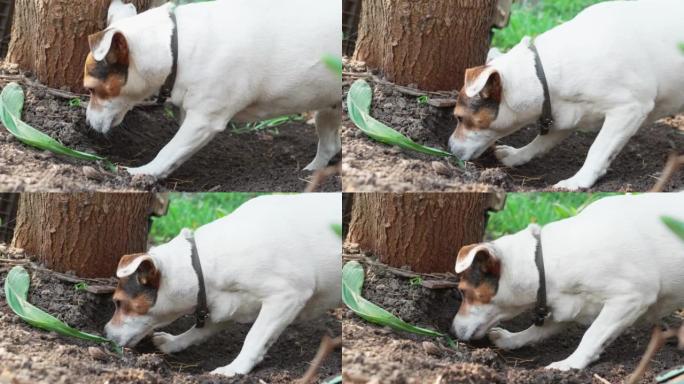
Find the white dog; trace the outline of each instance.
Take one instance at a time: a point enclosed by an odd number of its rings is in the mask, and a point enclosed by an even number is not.
[[[163,353],[174,353],[205,340],[233,322],[254,323],[246,337],[242,350],[231,364],[217,369],[212,373],[230,376],[249,373],[264,357],[268,349],[290,323],[314,318],[341,304],[341,240],[332,229],[332,225],[341,223],[341,194],[264,195],[248,201],[228,216],[201,227],[193,235],[188,229],[169,242],[151,249],[145,254],[123,256],[116,273],[120,280],[113,297],[116,304],[115,314],[105,328],[106,336],[123,346],[133,346],[154,330],[169,324],[181,316],[196,313],[197,325],[181,335],[154,333],[153,342]],[[198,267],[193,266],[196,255]]]
[[[576,350],[565,360],[552,363],[547,367],[561,370],[582,369],[597,359],[605,348],[626,329],[638,321],[654,322],[684,306],[684,243],[662,223],[661,217],[667,215],[684,220],[684,193],[615,196],[604,198],[590,205],[575,217],[549,224],[541,228],[535,224],[520,232],[489,242],[463,247],[458,255],[455,269],[460,278],[459,286],[464,298],[451,330],[462,340],[479,339],[487,335],[499,348],[512,349],[539,342],[563,330],[566,325],[574,322],[590,325]],[[508,320],[536,306],[540,322],[521,332],[514,333],[495,327],[500,321]],[[542,262],[537,263],[537,246]]]
[[[454,113],[459,123],[449,141],[451,151],[464,160],[478,157],[497,140],[541,119],[542,133],[526,146],[518,149],[507,146],[497,146],[495,154],[505,166],[515,167],[547,152],[577,129],[600,129],[583,166],[576,175],[558,183],[554,187],[572,190],[590,187],[606,173],[611,162],[640,127],[662,117],[684,112],[684,55],[678,47],[684,40],[684,0],[641,0],[637,1],[609,1],[589,7],[572,20],[541,35],[532,43],[528,37],[506,54],[495,58],[485,66],[467,70],[464,83]]]
[[[170,101],[181,108],[181,128],[151,163],[138,168],[128,168],[129,173],[165,177],[226,128],[229,121],[250,122],[289,114],[315,110],[319,142],[317,157],[304,169],[313,170],[324,167],[342,148],[338,133],[341,120],[341,78],[326,66],[326,56],[339,57],[341,50],[341,2],[337,0],[238,0],[205,2],[175,7],[170,3],[131,17],[131,5],[114,0],[109,9],[110,24],[107,29],[90,37],[91,51],[86,60],[83,85],[90,90],[91,98],[87,111],[87,121],[95,130],[104,133],[122,122],[127,112],[140,102],[163,91],[170,93]]]

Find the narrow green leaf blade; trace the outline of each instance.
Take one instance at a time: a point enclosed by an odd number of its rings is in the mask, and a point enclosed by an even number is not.
[[[353,83],[347,96],[348,114],[353,123],[371,138],[382,143],[390,145],[395,145],[405,149],[411,150],[426,154],[435,156],[456,158],[453,154],[439,149],[421,145],[400,133],[370,116],[370,108],[372,96],[372,91],[370,86],[364,79],[359,79]],[[462,166],[460,159],[458,163]]]
[[[6,85],[0,94],[0,120],[9,132],[19,140],[25,144],[40,149],[50,151],[57,154],[64,155],[84,160],[95,161],[102,161],[108,169],[114,170],[115,166],[108,160],[102,157],[88,153],[74,150],[63,145],[56,140],[27,124],[20,119],[24,103],[24,92],[19,84],[13,82]]]
[[[661,220],[663,223],[679,237],[683,240],[684,240],[684,222],[678,220],[671,217],[662,217]]]
[[[5,295],[8,305],[16,315],[31,325],[38,328],[49,331],[53,331],[63,335],[101,343],[110,344],[117,352],[121,353],[121,348],[112,341],[108,339],[95,335],[83,332],[69,326],[55,317],[30,304],[27,300],[30,281],[27,271],[22,266],[15,266],[8,274],[5,281]]]
[[[364,279],[364,272],[362,267],[357,261],[352,261],[345,264],[343,268],[342,287],[342,294],[343,302],[354,312],[361,317],[370,322],[397,330],[426,336],[439,337],[445,337],[446,335],[432,330],[414,326],[405,322],[384,309],[369,301],[361,296],[361,290]]]

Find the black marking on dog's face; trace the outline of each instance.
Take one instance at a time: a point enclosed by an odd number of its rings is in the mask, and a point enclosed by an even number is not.
[[[91,65],[88,69],[88,75],[89,75],[99,80],[104,81],[111,75],[117,75],[122,77],[125,83],[128,78],[128,65],[117,63],[109,64],[106,58],[103,60],[97,61],[93,60],[95,65]]]

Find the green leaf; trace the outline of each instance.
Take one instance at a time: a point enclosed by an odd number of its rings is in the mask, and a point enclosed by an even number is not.
[[[334,224],[332,225],[331,226],[332,229],[338,236],[342,237],[342,225],[338,224]]]
[[[679,237],[683,240],[684,240],[684,222],[675,219],[671,217],[661,217],[661,221],[669,228]]]
[[[8,305],[16,315],[31,325],[38,328],[49,331],[53,331],[62,335],[73,337],[96,342],[109,344],[117,353],[121,354],[123,349],[114,342],[105,338],[87,333],[82,332],[69,326],[55,317],[30,304],[27,300],[30,281],[27,271],[22,266],[15,266],[8,274],[6,278],[4,287],[6,300]]]
[[[326,384],[338,384],[342,383],[342,377],[341,375],[332,379],[325,383]]]
[[[344,265],[342,273],[342,298],[345,305],[358,315],[367,321],[383,326],[387,326],[397,331],[403,331],[425,336],[440,337],[449,337],[446,335],[432,330],[414,326],[405,322],[384,309],[362,297],[361,292],[364,280],[364,272],[361,264],[355,261],[351,261]]]
[[[332,71],[337,74],[341,77],[342,76],[343,66],[341,58],[331,55],[327,54],[323,56],[323,61],[328,68]]]
[[[455,158],[453,154],[442,150],[421,145],[413,141],[399,132],[389,127],[370,116],[370,109],[372,94],[371,88],[365,80],[359,79],[352,84],[347,97],[348,111],[348,115],[355,125],[370,137],[375,140],[385,144],[398,146],[404,149],[411,150],[430,155]],[[459,160],[458,163],[462,167],[463,163]]]
[[[84,160],[97,161],[102,161],[108,169],[114,171],[116,168],[111,162],[104,158],[99,156],[79,151],[73,150],[63,145],[56,140],[23,122],[20,118],[24,103],[24,92],[19,84],[14,82],[7,84],[0,95],[0,120],[8,131],[19,140],[25,144],[43,150],[48,150],[54,153],[68,156]]]

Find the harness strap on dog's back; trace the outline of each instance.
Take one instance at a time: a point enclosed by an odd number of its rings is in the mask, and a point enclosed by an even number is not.
[[[550,94],[547,80],[541,59],[534,42],[531,42],[530,47],[535,57],[535,68],[537,77],[541,83],[543,89],[544,99],[542,107],[542,113],[538,122],[538,126],[540,131],[540,135],[547,135],[554,122],[550,98]]]
[[[535,262],[539,276],[539,287],[537,293],[537,299],[535,307],[535,325],[540,327],[544,325],[545,319],[549,316],[549,312],[547,304],[546,285],[545,272],[541,236],[541,231],[533,233],[536,240]]]
[[[171,40],[172,66],[172,69],[159,93],[158,102],[162,105],[170,97],[174,87],[177,75],[178,61],[178,52],[179,48],[178,37],[178,27],[175,12],[175,5],[171,5],[169,15],[171,19],[173,26]]]
[[[188,229],[183,229],[182,233],[185,238],[191,245],[191,254],[192,266],[197,276],[198,282],[198,290],[197,303],[195,311],[196,324],[195,325],[196,328],[204,328],[205,322],[209,315],[209,310],[207,304],[206,291],[202,269],[194,236],[193,232]]]

